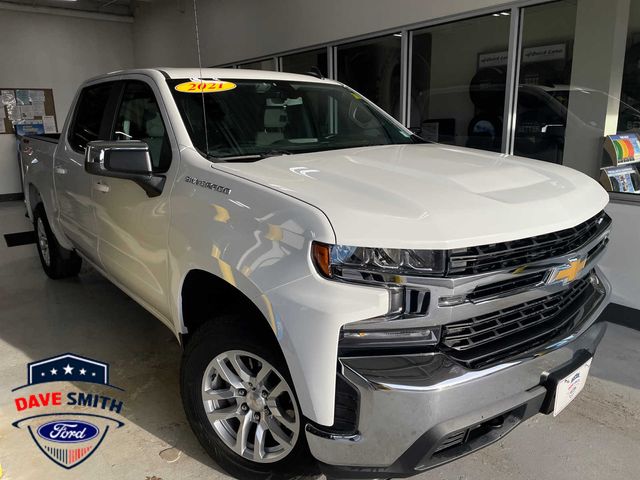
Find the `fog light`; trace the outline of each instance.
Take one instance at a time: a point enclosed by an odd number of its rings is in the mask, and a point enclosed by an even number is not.
[[[394,349],[412,347],[421,347],[438,344],[439,338],[439,327],[429,327],[398,329],[358,329],[350,330],[344,327],[342,331],[339,346],[342,353],[346,351],[352,352],[356,350],[363,350],[384,348],[389,349]]]
[[[459,296],[440,297],[437,304],[441,307],[450,307],[460,305],[466,303],[467,299],[466,295],[457,295]]]

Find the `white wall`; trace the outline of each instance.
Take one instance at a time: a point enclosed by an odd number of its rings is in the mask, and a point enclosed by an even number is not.
[[[238,61],[338,40],[382,30],[509,3],[505,0],[366,0],[319,1],[307,0],[199,0],[198,7],[203,64],[208,66]],[[194,65],[195,56],[192,1],[157,0],[149,4],[139,4],[134,31],[137,63],[141,66],[169,65],[173,66]]]
[[[640,223],[638,219],[640,207],[636,204],[632,204],[616,202],[611,202],[606,209],[607,213],[612,217],[613,225],[610,243],[604,257],[600,263],[602,270],[613,285],[612,302],[640,310],[640,282],[638,281],[640,269],[640,257],[637,253],[637,246],[640,242]]]
[[[71,17],[52,14],[23,12],[0,9],[0,88],[52,88],[59,128],[61,128],[78,85],[87,78],[103,73],[124,68],[130,68],[134,65],[132,23]],[[11,135],[0,135],[0,194],[21,193],[15,146],[15,137]]]

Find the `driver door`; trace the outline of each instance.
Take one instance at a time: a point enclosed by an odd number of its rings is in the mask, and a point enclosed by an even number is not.
[[[168,176],[163,192],[159,196],[151,197],[138,185],[130,180],[97,176],[93,179],[99,187],[93,189],[98,236],[98,249],[101,262],[107,273],[129,293],[153,311],[166,319],[170,317],[168,297],[168,234],[170,215],[169,193],[176,164],[172,165],[173,157],[178,158],[175,140],[171,140],[167,128],[166,113],[161,107],[156,87],[142,79],[124,79],[119,103],[115,115],[111,136],[111,140],[141,140],[148,144],[154,172]]]

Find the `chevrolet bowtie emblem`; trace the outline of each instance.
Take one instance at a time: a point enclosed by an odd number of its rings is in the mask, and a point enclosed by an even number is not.
[[[554,269],[547,283],[550,285],[557,284],[561,284],[565,285],[574,281],[586,266],[587,260],[579,258],[570,259],[568,264]]]

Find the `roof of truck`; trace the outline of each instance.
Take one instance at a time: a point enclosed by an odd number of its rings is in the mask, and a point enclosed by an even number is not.
[[[261,70],[238,69],[228,68],[204,68],[201,70],[198,68],[185,68],[157,67],[155,68],[145,69],[123,70],[113,72],[96,78],[102,78],[110,76],[135,73],[148,74],[151,72],[159,72],[167,78],[174,79],[189,79],[193,78],[216,79],[245,79],[295,81],[299,81],[338,84],[335,80],[322,79],[310,74],[299,74]]]

